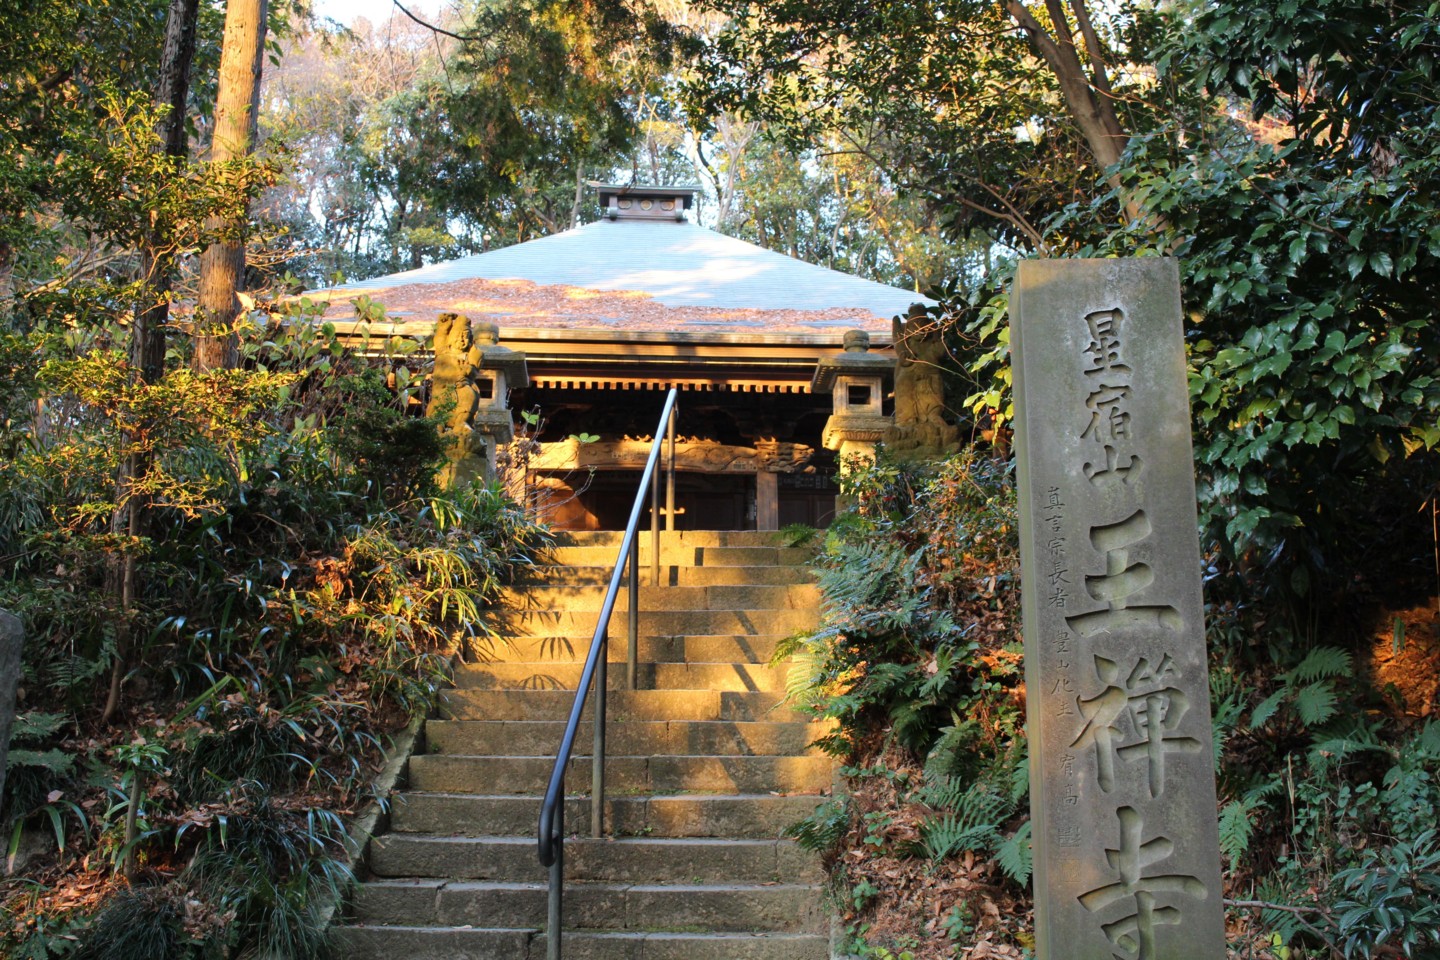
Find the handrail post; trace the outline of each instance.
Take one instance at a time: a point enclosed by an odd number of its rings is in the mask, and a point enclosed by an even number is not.
[[[651,530],[652,552],[651,577],[652,585],[660,586],[660,553],[659,494],[659,472],[657,463],[657,468],[651,475]]]
[[[563,801],[556,813],[556,829],[561,841],[555,845],[555,858],[549,869],[548,919],[547,924],[547,960],[561,960],[561,932],[564,847],[563,841],[564,831]]]
[[[628,596],[629,604],[627,614],[627,688],[632,691],[637,690],[638,660],[639,594],[639,553],[637,544],[632,544],[628,559],[629,563],[628,578]]]
[[[676,426],[677,410],[672,407],[667,426],[667,443],[668,447],[666,497],[666,531],[675,531],[676,513],[675,495],[676,481],[675,471],[676,451]]]
[[[608,636],[608,629],[607,634],[592,682],[597,685],[593,715],[594,734],[592,764],[591,817],[591,835],[597,839],[603,837],[604,823],[605,785],[604,762],[606,751],[606,727]]]

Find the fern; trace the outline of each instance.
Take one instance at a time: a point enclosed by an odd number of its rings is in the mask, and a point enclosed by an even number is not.
[[[1004,873],[1016,883],[1022,886],[1028,883],[1033,869],[1033,856],[1031,840],[1031,824],[1028,820],[1011,836],[1003,840],[995,849],[995,858]]]
[[[1296,710],[1302,722],[1309,726],[1315,726],[1323,723],[1336,714],[1337,696],[1331,684],[1327,680],[1308,685],[1299,691],[1295,699]]]
[[[1017,804],[1026,799],[1030,791],[1030,775],[1028,759],[1023,753],[1023,740],[1021,754],[1011,767],[1008,786],[1010,799]]]
[[[1238,863],[1248,850],[1255,826],[1252,816],[1256,810],[1264,808],[1264,798],[1253,792],[1240,799],[1233,800],[1226,804],[1222,810],[1219,821],[1219,842],[1221,851],[1232,865]]]
[[[55,734],[69,721],[65,714],[36,712],[16,715],[11,734],[11,744],[38,743]]]
[[[1351,669],[1351,657],[1348,652],[1334,647],[1322,646],[1311,650],[1303,660],[1290,673],[1294,680],[1301,683],[1309,683],[1317,680],[1347,675]]]
[[[1415,742],[1418,747],[1433,757],[1440,757],[1440,721],[1432,719],[1427,722]]]
[[[958,795],[954,792],[958,784],[946,777],[949,782],[923,787],[917,791],[916,799],[936,800],[953,800],[950,810],[920,825],[919,851],[936,863],[957,851],[968,850],[992,851],[1001,841],[1000,825],[1013,814],[1016,805],[1009,798],[995,791],[989,783],[984,781],[971,784]]]
[[[813,813],[783,830],[784,836],[795,840],[804,849],[823,855],[833,851],[841,842],[849,825],[850,815],[848,798],[832,798],[819,806]]]
[[[1252,712],[1249,725],[1252,730],[1257,730],[1263,727],[1275,714],[1279,709],[1289,692],[1287,688],[1283,687],[1260,702]]]
[[[68,776],[74,771],[75,757],[58,749],[39,751],[27,749],[10,749],[7,760],[7,767],[31,767],[43,770],[60,777]]]
[[[811,545],[817,540],[820,531],[814,527],[800,523],[792,523],[783,527],[778,531],[781,539],[785,546],[794,548]]]
[[[913,799],[934,809],[952,810],[960,805],[967,789],[967,784],[955,777],[946,775],[934,776],[927,770],[925,782],[916,792]]]
[[[993,847],[1000,836],[993,823],[984,822],[972,824],[952,812],[921,823],[919,848],[932,862],[937,863],[954,853],[966,850],[987,850]]]

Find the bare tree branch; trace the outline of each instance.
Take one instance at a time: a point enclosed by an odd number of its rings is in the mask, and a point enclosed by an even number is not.
[[[455,33],[425,21],[411,11],[398,0],[391,0],[394,4],[404,15],[417,24],[436,33],[464,42],[483,43],[490,41],[494,37],[493,33],[486,35],[464,35]]]

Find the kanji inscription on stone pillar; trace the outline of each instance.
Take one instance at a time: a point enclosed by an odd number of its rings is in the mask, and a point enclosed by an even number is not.
[[[1177,266],[1171,259],[1043,260],[1021,263],[1010,303],[1022,557],[1022,582],[1038,960],[1222,960],[1225,952],[1219,851],[1191,439]]]

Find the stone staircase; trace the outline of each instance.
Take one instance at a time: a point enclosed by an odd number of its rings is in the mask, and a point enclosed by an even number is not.
[[[803,566],[810,551],[777,546],[776,533],[689,531],[662,534],[662,588],[650,587],[649,535],[642,535],[638,690],[625,691],[626,593],[623,589],[610,627],[607,765],[607,839],[589,839],[590,757],[576,755],[567,774],[565,922],[566,960],[823,960],[831,954],[818,861],[779,833],[812,810],[834,781],[832,761],[807,747],[819,729],[781,707],[785,669],[767,666],[779,639],[816,623],[818,594]],[[495,625],[502,636],[462,669],[442,703],[443,720],[431,720],[391,809],[390,831],[373,840],[339,953],[349,959],[544,960],[547,874],[537,861],[535,834],[539,808],[619,542],[618,533],[566,534],[525,583],[510,590]],[[575,748],[588,754],[593,731],[587,721],[579,732]]]

